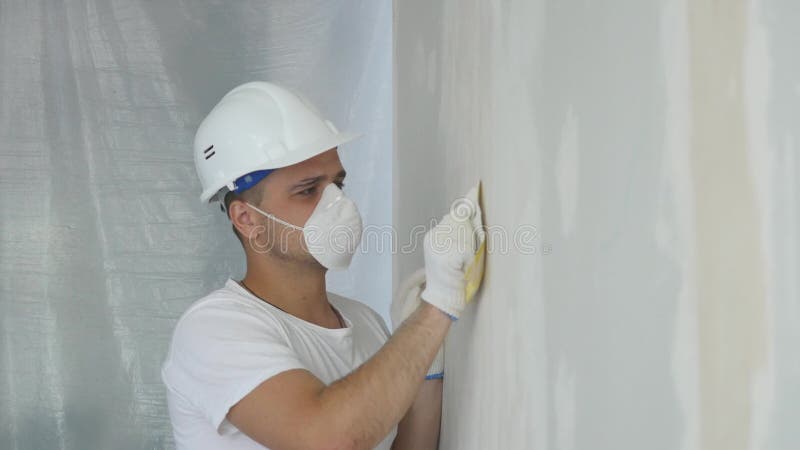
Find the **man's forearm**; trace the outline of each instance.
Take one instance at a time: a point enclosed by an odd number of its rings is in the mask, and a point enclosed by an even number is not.
[[[414,402],[398,425],[397,434],[392,445],[392,450],[436,450],[438,446],[441,422],[443,379],[429,379],[423,382]]]
[[[399,327],[383,347],[370,359],[350,374],[326,387],[319,395],[322,416],[344,434],[342,440],[349,448],[372,448],[398,423],[413,402],[419,388],[451,324],[451,320],[442,311],[423,301],[421,306]]]

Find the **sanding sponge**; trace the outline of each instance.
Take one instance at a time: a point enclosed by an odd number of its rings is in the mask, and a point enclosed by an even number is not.
[[[481,182],[479,181],[465,196],[466,204],[472,206],[472,210],[469,217],[473,230],[474,242],[476,250],[471,263],[466,267],[465,274],[465,295],[467,304],[473,299],[481,284],[485,268],[486,236],[485,230],[483,226],[482,208],[482,195]]]

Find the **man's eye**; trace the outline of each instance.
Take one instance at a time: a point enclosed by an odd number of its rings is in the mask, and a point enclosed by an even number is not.
[[[313,194],[316,190],[316,186],[312,186],[314,187],[310,187],[299,192],[301,195],[308,196]]]
[[[335,183],[339,189],[343,189],[345,185],[346,184],[342,181],[337,181]]]

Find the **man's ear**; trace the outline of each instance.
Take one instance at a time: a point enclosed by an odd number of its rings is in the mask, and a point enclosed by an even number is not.
[[[229,205],[228,212],[229,218],[233,225],[239,232],[241,236],[247,238],[257,224],[254,220],[253,215],[253,211],[242,201],[237,199],[232,201]]]

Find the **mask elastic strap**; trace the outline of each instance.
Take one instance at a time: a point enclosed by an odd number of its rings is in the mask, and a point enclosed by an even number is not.
[[[257,211],[263,215],[273,220],[286,226],[294,229],[299,231],[303,231],[303,227],[300,227],[282,220],[269,213],[267,213],[249,203],[244,202],[249,206]]]

